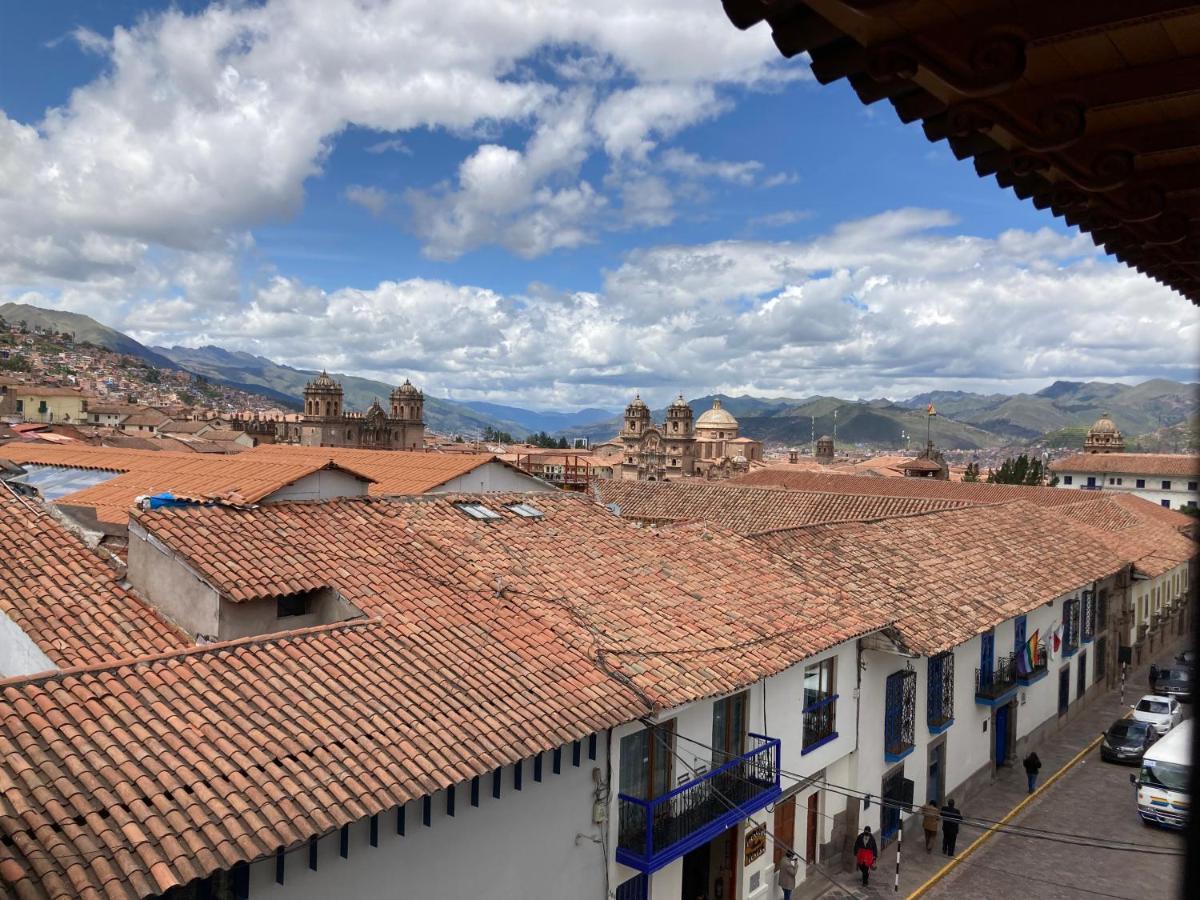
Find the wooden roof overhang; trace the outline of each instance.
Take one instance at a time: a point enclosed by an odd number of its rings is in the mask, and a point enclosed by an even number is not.
[[[972,159],[977,172],[1086,232],[1111,255],[1200,304],[1200,0],[731,0],[722,0],[729,19],[742,30],[766,20],[785,58],[808,52],[814,77],[824,85],[845,77],[865,105],[888,100],[904,123],[920,121],[930,141],[946,140],[957,159]]]

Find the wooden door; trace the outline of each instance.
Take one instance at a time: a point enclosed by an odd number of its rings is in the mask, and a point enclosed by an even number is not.
[[[773,833],[775,838],[773,856],[774,864],[777,868],[786,851],[795,849],[794,835],[795,825],[796,799],[794,795],[781,802],[776,804],[774,810],[774,822]]]
[[[814,864],[817,860],[817,853],[819,829],[819,792],[815,792],[808,797],[807,812],[807,827],[805,860],[807,864]]]

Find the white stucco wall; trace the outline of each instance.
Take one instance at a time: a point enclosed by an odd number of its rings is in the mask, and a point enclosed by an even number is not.
[[[1188,505],[1200,505],[1200,490],[1189,490],[1189,484],[1200,484],[1200,476],[1155,476],[1133,473],[1101,473],[1058,470],[1059,486],[1068,489],[1086,489],[1089,476],[1095,479],[1095,488],[1106,492],[1131,493],[1160,506],[1164,505],[1163,501],[1173,509],[1179,509]],[[1146,487],[1140,488],[1136,487],[1138,479],[1142,479]],[[1170,482],[1170,489],[1162,489],[1163,481]],[[1066,484],[1066,476],[1070,476],[1072,484]],[[1114,483],[1119,479],[1121,484]]]
[[[300,501],[307,501],[368,495],[369,483],[346,472],[332,469],[326,469],[314,472],[276,491],[264,498],[263,502]]]
[[[559,490],[554,486],[502,463],[491,461],[484,464],[433,489],[430,493],[450,493],[461,492],[466,493],[489,492],[542,492]]]
[[[54,664],[22,629],[4,613],[0,611],[0,677],[14,677],[52,670],[58,668]]]
[[[349,858],[339,856],[340,838],[338,831],[319,840],[317,872],[309,869],[307,845],[286,855],[283,886],[276,884],[274,857],[251,864],[249,897],[300,900],[410,897],[443,900],[469,900],[543,897],[558,900],[603,900],[605,893],[605,860],[598,827],[592,824],[594,794],[593,767],[605,772],[605,739],[600,735],[596,761],[587,758],[587,740],[583,742],[580,768],[572,767],[572,744],[563,746],[561,774],[552,773],[552,752],[543,753],[543,782],[534,782],[532,759],[523,763],[523,790],[514,790],[512,766],[503,770],[501,798],[493,799],[490,774],[480,778],[480,807],[470,806],[469,782],[456,787],[454,818],[447,815],[445,792],[433,796],[431,827],[422,825],[422,801],[406,804],[405,836],[397,835],[395,810],[379,815],[378,847],[370,847],[368,818],[350,825]]]
[[[902,765],[905,777],[913,780],[915,804],[923,803],[928,789],[929,748],[941,735],[931,735],[928,723],[928,660],[923,657],[911,660],[874,650],[865,650],[861,699],[859,744],[854,775],[857,789],[879,797],[884,776]],[[943,756],[945,796],[952,796],[970,777],[994,765],[994,708],[975,702],[975,670],[980,666],[981,638],[976,636],[955,647],[954,723],[942,733],[945,737]],[[1094,683],[1096,649],[1094,641],[1082,645],[1075,655],[1066,659],[1061,652],[1051,655],[1046,676],[1028,686],[1017,685],[1015,724],[1009,720],[1018,743],[1039,727],[1058,716],[1059,671],[1066,666],[1070,674],[1070,707],[1072,711],[1078,699],[1078,668],[1082,659],[1087,666],[1087,689]],[[903,669],[910,662],[917,675],[914,750],[900,762],[887,762],[884,756],[886,679],[892,673]],[[1039,638],[1045,641],[1052,627],[1062,624],[1063,600],[1081,595],[1077,591],[1031,610],[1026,617],[1026,638],[1039,631]],[[1010,619],[994,627],[995,656],[1000,657],[1014,651],[1015,620]],[[861,814],[860,823],[879,830],[881,809],[876,802]],[[1019,765],[1020,745],[1008,761]],[[1115,602],[1110,602],[1109,616],[1119,614]]]
[[[765,707],[763,680],[748,688],[747,731],[780,739],[781,743],[781,786],[785,794],[796,793],[796,820],[793,843],[803,857],[806,834],[806,810],[809,794],[820,793],[817,844],[829,842],[833,826],[832,816],[845,811],[847,800],[843,795],[820,790],[819,783],[796,790],[797,785],[822,774],[831,784],[846,785],[850,776],[850,761],[857,735],[856,697],[857,641],[848,641],[765,680]],[[803,681],[805,668],[830,657],[836,657],[835,673],[837,698],[836,738],[805,755],[803,751]],[[714,697],[658,715],[658,722],[675,721],[674,783],[700,767],[713,769],[711,746]],[[743,859],[745,830],[762,821],[768,828],[767,852],[740,871],[740,900],[765,900],[780,897],[774,866],[774,805],[768,806],[735,827],[739,859]],[[682,882],[682,861],[678,858],[652,874],[650,881],[651,900],[679,900]],[[617,846],[620,743],[623,736],[641,730],[641,723],[631,723],[613,730],[612,746],[614,773],[610,804],[610,845]],[[612,884],[617,885],[636,875],[635,870],[613,863]]]

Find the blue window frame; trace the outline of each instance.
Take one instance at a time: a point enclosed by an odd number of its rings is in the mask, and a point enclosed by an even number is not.
[[[927,668],[927,724],[931,732],[938,733],[945,730],[953,721],[954,657],[952,652],[944,652],[928,659]]]
[[[835,673],[836,657],[830,657],[805,669],[804,683],[803,732],[802,754],[809,752],[836,738],[836,703],[838,696],[835,691]]]
[[[1027,616],[1021,615],[1014,620],[1014,653],[1021,654],[1027,639]]]
[[[896,761],[901,759],[913,750],[915,737],[916,675],[915,670],[903,670],[888,676],[886,684],[885,707],[885,760]]]
[[[1063,476],[1063,483],[1066,485],[1072,485],[1073,481],[1073,476],[1069,475]]]
[[[990,680],[994,671],[995,651],[995,638],[993,630],[990,630],[981,634],[981,645],[980,668],[981,676],[986,680]]]
[[[1136,488],[1145,488],[1146,484],[1145,479],[1136,479]]]

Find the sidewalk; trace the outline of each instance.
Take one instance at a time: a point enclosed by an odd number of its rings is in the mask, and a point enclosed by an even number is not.
[[[793,896],[798,900],[853,898],[857,900],[898,896],[905,897],[923,884],[950,860],[940,853],[940,831],[932,853],[926,854],[918,812],[906,815],[902,850],[899,894],[893,893],[896,863],[896,846],[894,842],[882,851],[869,886],[864,888],[856,871],[844,871],[845,860],[828,860],[820,867],[827,877],[815,872]],[[1041,781],[1050,776],[1075,756],[1144,694],[1148,693],[1148,665],[1127,675],[1124,705],[1119,689],[1097,696],[1061,730],[1049,735],[1035,748],[1042,762]],[[977,817],[991,821],[1000,820],[1026,797],[1026,776],[1018,758],[999,771],[987,786],[957,804],[967,818]],[[960,853],[986,830],[986,826],[963,825],[956,846]],[[1153,660],[1161,667],[1172,663],[1176,649],[1172,644]]]

